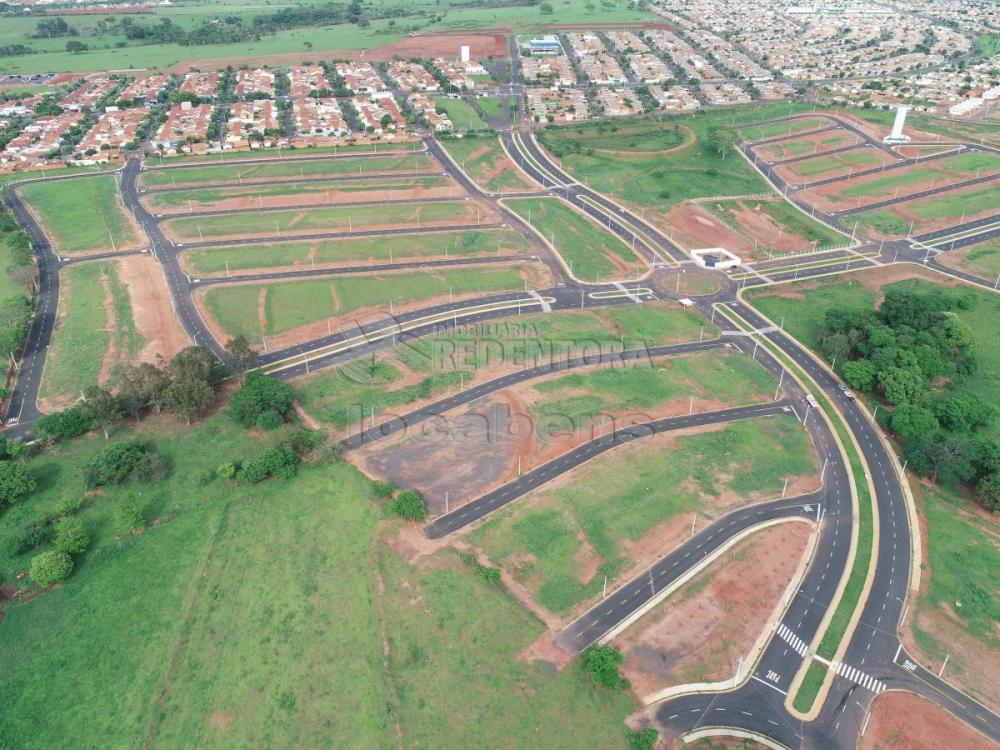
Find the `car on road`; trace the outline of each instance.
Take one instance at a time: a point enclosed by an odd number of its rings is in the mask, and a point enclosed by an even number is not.
[[[837,386],[842,393],[845,398],[849,400],[855,400],[855,395],[842,383],[838,383]]]

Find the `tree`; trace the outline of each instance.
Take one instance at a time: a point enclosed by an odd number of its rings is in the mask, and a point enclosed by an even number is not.
[[[872,390],[876,382],[877,372],[873,363],[866,359],[860,359],[846,362],[840,367],[841,373],[847,383],[853,388],[860,391],[868,391]]]
[[[622,653],[615,647],[608,645],[595,645],[587,648],[582,654],[583,668],[596,685],[613,690],[624,690],[630,687],[629,681],[621,677],[619,669],[624,660]]]
[[[71,40],[66,43],[66,51],[74,54],[78,54],[89,50],[88,45],[77,40]]]
[[[630,732],[629,740],[632,750],[653,750],[659,739],[659,731],[654,727],[648,726],[637,732]]]
[[[736,141],[736,135],[730,128],[722,127],[714,127],[708,129],[706,141],[710,148],[719,156],[723,158],[734,148]]]
[[[922,434],[935,433],[939,428],[938,420],[930,410],[907,404],[903,404],[895,409],[891,418],[891,429],[904,440],[909,440]]]
[[[992,511],[1000,510],[1000,473],[992,473],[982,478],[979,482],[976,490],[977,496],[986,508]]]
[[[243,386],[232,394],[229,401],[230,415],[243,427],[252,427],[263,413],[272,411],[283,417],[291,410],[294,400],[294,390],[288,384],[273,377],[259,372],[252,372],[246,378]]]
[[[407,520],[419,522],[425,520],[427,515],[425,506],[423,500],[419,494],[412,490],[405,490],[400,492],[395,501],[391,504],[390,509],[393,513]]]
[[[152,407],[158,414],[163,405],[166,389],[170,382],[170,378],[163,369],[152,364],[144,362],[126,368],[122,374],[119,387],[118,396],[125,411],[138,421],[141,410]]]
[[[934,402],[934,412],[938,419],[945,428],[957,432],[971,432],[977,428],[990,426],[995,418],[995,411],[993,407],[974,394],[965,392],[951,392]]]
[[[109,445],[102,449],[84,469],[84,477],[88,488],[104,485],[121,485],[132,479],[148,483],[162,475],[162,461],[156,454],[151,452],[144,443],[136,441],[125,443],[117,443]]]
[[[231,372],[239,374],[242,383],[245,377],[246,372],[255,366],[259,359],[259,353],[251,347],[245,336],[241,334],[227,342],[226,347],[228,362]]]
[[[203,415],[211,405],[214,398],[214,390],[207,382],[190,378],[175,378],[165,390],[166,403],[169,409],[181,417],[190,425],[193,420]]]
[[[170,363],[169,368],[171,375],[175,378],[191,378],[201,380],[210,383],[214,380],[214,372],[217,360],[210,350],[204,347],[192,346],[184,349],[176,354]]]
[[[37,483],[26,465],[16,461],[1,461],[0,466],[0,507],[15,504],[28,495],[35,491]]]
[[[893,405],[914,404],[920,404],[927,401],[927,392],[926,383],[918,373],[899,367],[891,367],[878,373],[878,381],[883,394],[887,401]]]
[[[73,559],[65,552],[57,550],[40,553],[32,559],[30,566],[30,576],[34,582],[43,587],[47,587],[66,579],[73,570]]]
[[[76,517],[67,517],[59,520],[55,525],[56,531],[55,545],[58,550],[71,554],[80,554],[88,548],[90,539],[83,527],[81,520]]]
[[[84,402],[94,424],[102,429],[105,439],[109,439],[109,426],[121,419],[124,413],[119,399],[109,392],[94,385],[86,388],[84,392]]]

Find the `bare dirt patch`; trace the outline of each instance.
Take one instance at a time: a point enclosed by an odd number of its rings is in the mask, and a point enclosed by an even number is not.
[[[730,210],[731,220],[739,230],[753,238],[762,245],[778,253],[792,253],[804,251],[813,244],[802,237],[791,233],[777,222],[759,206],[750,208],[746,201],[736,201],[736,208]],[[760,254],[760,250],[755,250],[756,255]]]
[[[132,309],[133,320],[138,334],[147,342],[138,355],[138,360],[152,363],[161,358],[167,360],[192,343],[175,315],[170,294],[158,263],[152,258],[144,255],[125,257],[117,263],[118,276],[127,288]]]
[[[920,145],[904,145],[896,147],[897,153],[906,158],[916,158],[939,154],[945,152],[958,150],[960,147],[954,145],[922,144]]]
[[[884,693],[875,699],[868,728],[858,744],[859,750],[925,750],[929,748],[948,748],[952,750],[995,750],[996,745],[964,723],[922,697],[909,693],[893,691]]]
[[[722,247],[745,259],[752,259],[757,251],[752,245],[741,238],[721,221],[694,204],[687,203],[676,206],[665,213],[649,211],[645,214],[652,224],[671,235],[673,240],[688,250],[713,247]]]
[[[678,684],[724,680],[736,673],[737,659],[747,655],[770,617],[799,564],[806,549],[811,531],[806,523],[785,523],[762,530],[739,544],[612,641],[625,655],[624,669],[639,699]]]

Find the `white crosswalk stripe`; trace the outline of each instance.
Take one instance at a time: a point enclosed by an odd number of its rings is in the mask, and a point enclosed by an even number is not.
[[[797,652],[801,656],[805,656],[808,650],[807,644],[785,625],[782,622],[777,629],[777,634]]]
[[[877,695],[886,690],[885,684],[858,669],[843,663],[832,662],[831,665],[834,669],[835,673],[869,690]]]

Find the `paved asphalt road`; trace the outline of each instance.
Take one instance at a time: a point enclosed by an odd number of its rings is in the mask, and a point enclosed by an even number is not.
[[[432,539],[437,539],[475,522],[560,475],[609,450],[645,437],[690,427],[728,422],[790,411],[789,401],[779,401],[769,404],[746,406],[656,420],[632,426],[623,427],[579,446],[544,464],[523,474],[518,478],[436,519],[425,527],[425,534]]]

